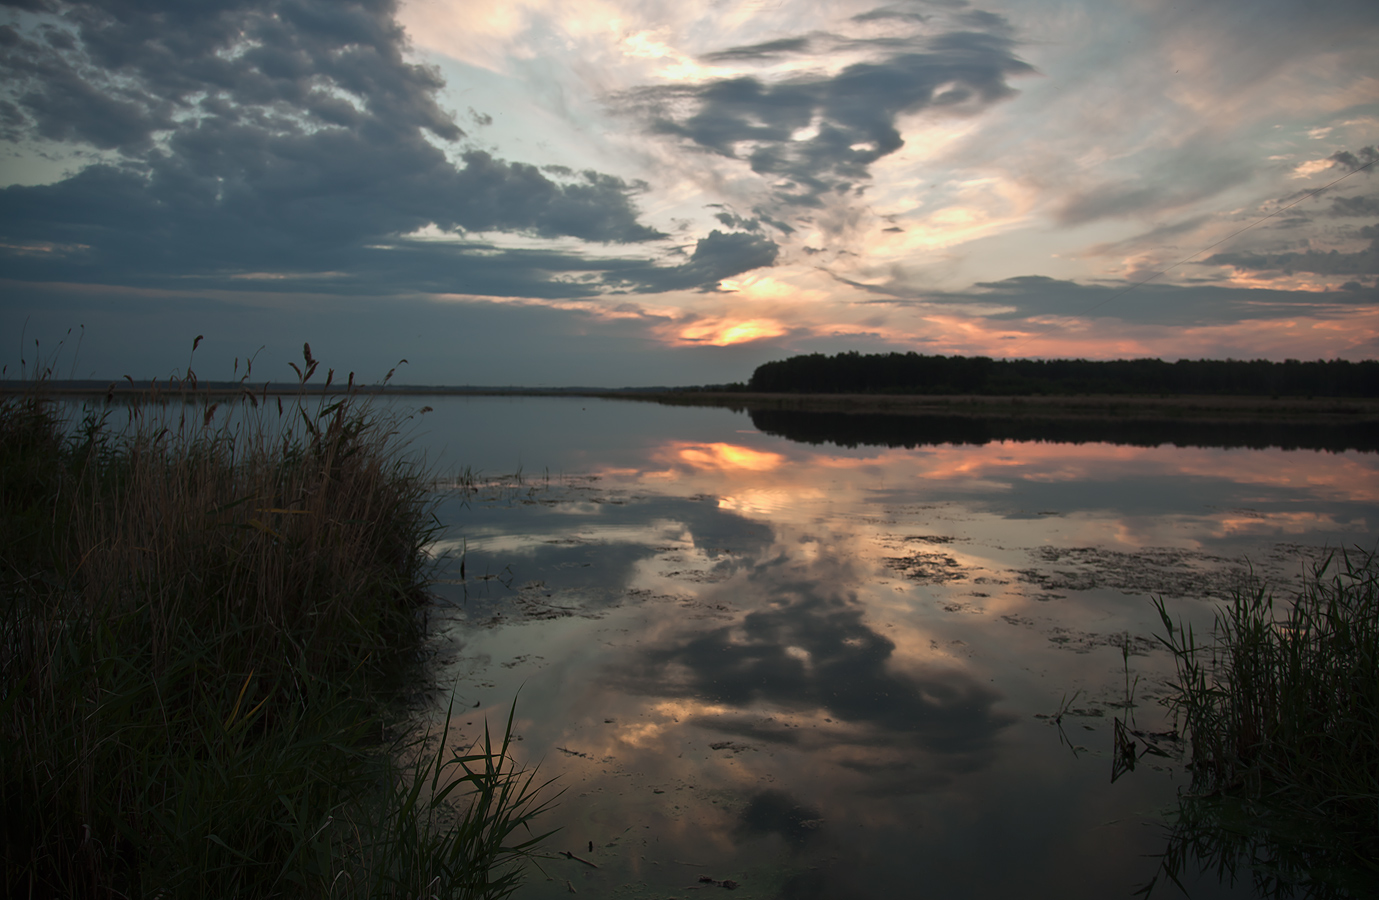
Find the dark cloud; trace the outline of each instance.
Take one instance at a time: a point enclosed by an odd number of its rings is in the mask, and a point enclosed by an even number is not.
[[[1361,227],[1360,236],[1371,240],[1370,246],[1364,250],[1352,253],[1341,253],[1335,250],[1327,252],[1309,250],[1301,252],[1258,253],[1228,253],[1212,255],[1204,263],[1210,265],[1228,265],[1240,270],[1265,271],[1276,271],[1286,274],[1301,272],[1328,275],[1356,275],[1379,274],[1379,225]]]
[[[742,232],[726,233],[714,230],[706,237],[698,240],[689,261],[677,266],[630,266],[608,276],[608,281],[628,290],[643,292],[654,292],[697,288],[712,291],[720,280],[757,268],[773,265],[780,250],[775,243],[760,235]]]
[[[298,132],[311,127],[340,125],[346,107],[395,131],[421,128],[450,141],[463,134],[436,103],[435,93],[442,83],[436,71],[404,61],[405,39],[392,0],[227,0],[214,5],[116,0],[97,3],[51,2],[52,26],[69,40],[52,42],[25,36],[4,55],[6,81],[39,135],[60,140],[83,140],[99,147],[138,151],[148,147],[159,130],[180,130],[208,113],[232,123],[253,124],[270,132]]]
[[[1053,289],[1063,291],[1080,289],[1082,286],[1073,281],[1052,278],[1048,276],[1027,275],[1013,277],[994,282],[978,282],[973,287],[982,288],[995,292],[1024,292],[1033,289]]]
[[[321,272],[366,274],[386,243],[409,247],[411,257],[428,254],[431,265],[490,250],[477,245],[395,244],[397,237],[430,224],[461,231],[526,231],[547,236],[566,234],[602,241],[652,237],[654,233],[637,224],[620,180],[585,172],[569,184],[555,183],[530,166],[505,163],[476,150],[465,155],[465,167],[457,169],[422,140],[408,147],[351,133],[319,133],[278,140],[268,156],[258,155],[254,133],[236,129],[217,137],[202,130],[173,141],[183,152],[165,155],[142,167],[95,165],[57,184],[0,189],[0,231],[10,243],[33,241],[86,248],[64,259],[32,259],[22,269],[6,266],[11,277],[45,278],[59,273],[140,283],[190,275],[228,278],[241,273],[264,272],[299,275]],[[578,259],[551,261],[555,270],[581,267]]]
[[[1373,217],[1379,217],[1379,197],[1356,196],[1344,198],[1338,197],[1333,199],[1330,215],[1340,217],[1356,216]]]
[[[775,201],[786,206],[820,207],[827,196],[856,192],[869,178],[869,166],[903,146],[896,119],[931,107],[971,113],[1014,94],[1006,79],[1034,71],[1014,55],[1014,41],[992,31],[952,30],[942,34],[855,41],[827,34],[810,39],[813,46],[868,52],[874,59],[849,65],[834,73],[799,75],[774,81],[752,76],[720,79],[694,85],[644,88],[616,98],[619,104],[646,117],[651,132],[680,138],[710,153],[747,162],[756,173],[772,179]],[[722,51],[736,61],[772,55],[803,46],[804,37]],[[997,17],[972,19],[966,25],[1006,29]]]
[[[760,221],[769,225],[787,235],[794,233],[796,229],[787,223],[770,215],[767,210],[759,207],[753,209],[753,212]]]
[[[746,231],[761,231],[760,222],[757,218],[747,219],[723,209],[719,212],[714,214],[715,218],[724,225],[731,228],[736,228]],[[711,204],[711,206],[721,208],[721,204]]]
[[[54,2],[41,26],[0,29],[0,127],[9,141],[53,140],[108,150],[105,161],[51,185],[7,187],[0,192],[0,242],[26,251],[2,257],[6,277],[75,279],[144,285],[191,277],[210,283],[265,272],[349,290],[354,286],[424,289],[535,296],[593,296],[607,274],[622,289],[642,290],[655,283],[695,288],[775,259],[773,243],[716,234],[704,239],[687,264],[660,268],[641,258],[591,261],[577,254],[502,252],[473,240],[463,243],[407,241],[404,236],[431,226],[456,235],[502,232],[610,243],[639,243],[666,237],[639,221],[633,198],[647,186],[590,170],[540,169],[471,149],[454,162],[440,146],[464,135],[435,99],[442,83],[437,71],[405,61],[406,40],[392,0],[227,0],[212,6],[166,2]]]
[[[720,210],[713,216],[725,226],[750,231],[762,231],[761,225],[766,224],[787,235],[793,233],[796,229],[790,225],[771,216],[768,210],[760,206],[752,208],[753,217],[749,218],[739,215],[723,204],[714,203],[707,207]]]
[[[782,39],[751,45],[733,48],[708,54],[699,58],[706,62],[726,62],[765,59],[788,53],[798,53],[807,51],[810,47],[809,37]]]
[[[1285,230],[1297,228],[1309,225],[1313,222],[1311,217],[1304,214],[1294,214],[1283,218],[1277,219],[1269,226],[1277,230]]]
[[[1354,153],[1347,151],[1338,151],[1329,158],[1335,166],[1345,169],[1351,173],[1364,170],[1368,173],[1373,171],[1374,164],[1379,161],[1379,149],[1374,146],[1367,146]]]
[[[332,175],[318,167],[300,179],[278,178],[278,189],[195,195],[196,182],[173,167],[147,175],[102,164],[54,185],[0,189],[0,233],[9,233],[9,249],[0,251],[5,276],[25,280],[99,281],[150,286],[188,284],[278,291],[288,282],[298,289],[351,293],[408,290],[546,298],[592,298],[612,289],[643,292],[683,288],[714,288],[719,280],[775,261],[778,247],[759,235],[713,233],[699,241],[688,261],[669,267],[630,257],[588,257],[571,251],[502,249],[480,240],[432,242],[397,237],[426,223],[391,205],[328,188]],[[606,177],[584,172],[572,185],[556,185],[529,166],[508,164],[474,151],[461,171],[448,166],[397,173],[392,198],[431,190],[455,201],[441,227],[474,230],[531,230],[546,234],[575,231],[596,240],[607,223],[596,215],[601,198],[620,189]],[[326,155],[349,168],[356,162]]]
[[[665,236],[638,223],[627,196],[632,189],[645,189],[645,185],[630,185],[619,178],[587,170],[574,176],[570,184],[558,184],[543,176],[535,167],[520,163],[504,163],[479,150],[464,154],[465,167],[457,171],[448,199],[457,208],[448,216],[431,220],[445,227],[473,230],[528,231],[544,236],[568,235],[605,243],[643,241]]]
[[[923,23],[932,18],[928,15],[893,6],[879,8],[853,16],[851,21],[858,22],[891,21],[897,21],[913,23]]]
[[[969,290],[948,292],[918,291],[900,286],[854,284],[880,297],[865,303],[895,306],[943,307],[950,311],[969,310],[971,315],[1003,321],[1031,319],[1052,315],[1116,319],[1128,322],[1184,326],[1210,326],[1248,320],[1263,320],[1303,316],[1327,318],[1346,314],[1356,306],[1373,302],[1365,292],[1333,291],[1328,292],[1233,288],[1210,284],[1175,285],[1148,283],[1135,285],[1128,283],[1092,284],[1032,275],[976,284]]]

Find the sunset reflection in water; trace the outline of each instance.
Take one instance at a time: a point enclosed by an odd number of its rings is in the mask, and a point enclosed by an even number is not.
[[[552,861],[520,896],[564,896],[569,885],[594,895],[679,896],[702,874],[738,881],[746,897],[909,895],[920,880],[933,896],[1126,896],[1152,873],[1159,832],[1149,827],[1186,777],[1168,760],[1110,785],[1111,723],[1134,680],[1137,724],[1167,730],[1166,712],[1155,702],[1171,663],[1156,647],[1152,594],[1199,627],[1210,625],[1212,606],[1248,571],[1286,582],[1328,546],[1373,544],[1379,469],[1373,454],[1039,443],[856,449],[811,447],[756,433],[722,434],[708,441],[673,434],[533,489],[497,484],[438,510],[449,530],[436,552],[465,550],[469,579],[437,588],[455,607],[442,660],[442,684],[455,683],[458,704],[482,704],[457,723],[469,738],[516,695],[521,752],[566,790],[547,826],[563,826],[552,847],[589,852],[600,869]],[[1077,692],[1076,712],[1056,728],[1047,717]],[[1249,896],[1206,883],[1193,896]]]

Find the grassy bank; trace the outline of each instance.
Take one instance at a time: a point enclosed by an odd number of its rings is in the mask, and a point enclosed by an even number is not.
[[[153,897],[207,896],[500,897],[514,885],[522,855],[532,848],[528,821],[539,810],[531,777],[513,769],[502,737],[463,755],[439,741],[396,737],[399,687],[419,675],[429,522],[428,488],[417,469],[399,454],[393,425],[350,397],[310,398],[245,398],[230,423],[216,405],[145,403],[117,430],[99,412],[76,424],[63,421],[39,393],[6,398],[0,406],[0,719],[0,839],[6,896]],[[303,385],[316,366],[307,353]]]
[[[1374,553],[1338,553],[1312,571],[1302,590],[1279,610],[1266,587],[1238,591],[1217,617],[1212,638],[1201,645],[1192,629],[1175,626],[1161,601],[1158,607],[1177,666],[1176,686],[1170,700],[1192,745],[1192,788],[1183,797],[1162,873],[1175,881],[1190,858],[1235,875],[1237,868],[1250,870],[1260,896],[1367,896],[1379,889],[1379,560]]]

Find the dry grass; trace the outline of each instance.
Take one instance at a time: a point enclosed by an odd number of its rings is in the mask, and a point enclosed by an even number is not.
[[[325,398],[305,390],[316,365],[306,349],[302,395],[287,403],[246,395],[238,406],[198,405],[187,391],[133,408],[127,428],[110,428],[108,407],[72,426],[36,393],[0,400],[0,808],[7,810],[0,833],[6,895],[75,897],[202,896],[403,896],[398,863],[450,854],[425,893],[441,897],[502,896],[515,884],[511,864],[533,845],[512,839],[536,813],[532,782],[513,768],[505,742],[466,756],[443,746],[407,770],[398,768],[410,744],[385,739],[394,708],[389,687],[418,674],[430,518],[428,482],[398,450],[397,424],[350,396]],[[434,815],[418,825],[412,788],[427,772],[449,802],[469,797],[485,811],[446,830]]]

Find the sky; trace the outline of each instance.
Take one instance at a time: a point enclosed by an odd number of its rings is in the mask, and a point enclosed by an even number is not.
[[[100,0],[0,0],[0,362],[10,379],[40,364],[71,378],[232,377],[289,380],[307,342],[323,366],[375,382],[403,359],[396,383],[558,386],[688,385],[746,381],[757,364],[803,352],[908,352],[1006,357],[1379,358],[1379,6],[1371,0],[1127,0],[885,1],[871,0],[488,0]]]

